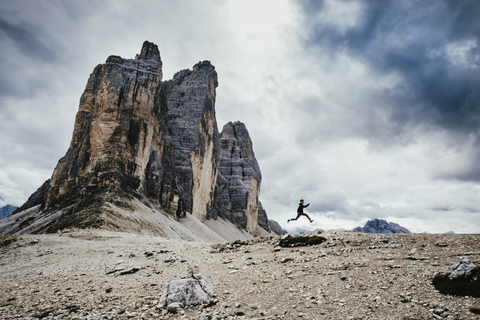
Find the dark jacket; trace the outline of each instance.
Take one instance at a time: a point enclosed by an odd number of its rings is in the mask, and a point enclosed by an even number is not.
[[[304,205],[301,203],[299,203],[299,206],[297,210],[297,213],[303,213],[303,208],[305,208],[309,206],[309,204],[305,205]]]

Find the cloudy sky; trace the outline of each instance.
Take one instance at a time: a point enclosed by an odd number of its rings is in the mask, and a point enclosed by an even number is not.
[[[164,65],[164,80],[171,79],[176,71],[191,67],[200,60],[210,60],[219,74],[216,109],[220,131],[227,121],[243,121],[248,128],[263,175],[261,200],[269,216],[291,232],[294,228],[351,229],[375,217],[398,223],[414,232],[480,233],[480,18],[479,0],[425,1],[369,1],[203,0],[199,1],[57,0],[1,0],[0,5],[0,204],[20,205],[48,178],[68,147],[80,98],[90,73],[111,54],[133,59],[146,39],[158,45]],[[300,198],[311,204],[306,210],[316,221],[309,226],[304,218],[288,225],[285,220],[294,216]]]

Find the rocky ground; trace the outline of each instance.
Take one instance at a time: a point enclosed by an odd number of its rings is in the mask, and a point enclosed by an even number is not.
[[[435,272],[446,273],[460,257],[466,255],[479,267],[480,263],[479,235],[387,234],[366,234],[345,231],[320,233],[328,240],[322,244],[304,247],[278,248],[279,237],[262,238],[239,243],[217,244],[201,242],[190,242],[142,235],[91,230],[83,230],[60,234],[0,237],[0,319],[7,319],[226,319],[480,319],[480,298],[447,296],[437,292],[431,283]],[[171,314],[157,307],[166,281],[187,277],[194,265],[213,286],[216,296],[205,305],[182,309],[179,314]]]

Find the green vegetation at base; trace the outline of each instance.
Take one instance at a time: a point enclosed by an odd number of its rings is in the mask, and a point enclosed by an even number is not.
[[[323,237],[319,236],[290,236],[290,235],[280,240],[279,245],[279,246],[284,247],[306,246],[320,244],[326,241],[327,239]]]

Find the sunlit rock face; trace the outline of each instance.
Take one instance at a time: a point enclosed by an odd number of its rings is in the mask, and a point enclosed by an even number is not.
[[[53,173],[44,204],[46,209],[68,205],[86,197],[90,197],[106,191],[126,193],[136,195],[144,195],[162,204],[165,208],[175,210],[175,193],[171,163],[167,159],[171,157],[172,149],[166,138],[166,112],[167,108],[162,91],[162,63],[157,46],[151,43],[145,42],[140,54],[133,60],[111,55],[105,63],[96,67],[90,77],[80,101],[79,110],[76,117],[72,141],[66,154],[59,162]]]
[[[65,155],[59,161],[52,175],[14,214],[36,208],[28,218],[14,220],[2,228],[2,233],[39,232],[53,232],[64,227],[99,227],[120,230],[141,230],[143,225],[155,228],[160,213],[179,220],[191,216],[200,222],[221,218],[246,234],[257,236],[272,232],[266,212],[259,204],[261,173],[253,152],[252,142],[244,124],[240,122],[226,124],[220,136],[218,130],[215,112],[216,91],[218,79],[214,66],[208,61],[198,62],[193,68],[180,71],[169,81],[162,81],[162,63],[158,47],[147,40],[134,60],[112,56],[93,70],[81,97],[70,146]],[[150,209],[140,213],[133,209],[142,207],[138,201]],[[173,229],[162,223],[162,230]]]

